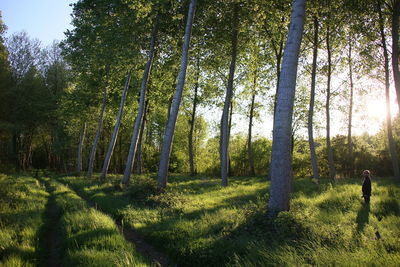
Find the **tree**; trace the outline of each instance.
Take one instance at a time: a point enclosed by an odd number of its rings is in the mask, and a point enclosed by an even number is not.
[[[156,40],[158,28],[158,15],[154,22],[153,32],[152,30],[149,52],[148,55],[148,60],[146,64],[141,86],[140,93],[140,97],[139,108],[137,116],[135,121],[131,143],[124,173],[123,184],[127,184],[130,178],[130,175],[132,171],[135,156],[142,123],[143,123],[143,119],[145,110],[145,102],[147,86],[150,74],[153,61]]]
[[[389,68],[389,58],[387,48],[385,31],[384,30],[384,19],[382,13],[382,5],[380,0],[377,0],[377,6],[379,18],[379,28],[381,39],[381,44],[383,52],[384,58],[385,85],[386,110],[386,117],[387,135],[388,139],[389,147],[394,175],[398,179],[400,179],[400,174],[396,144],[393,137],[392,126],[391,110],[390,105],[391,107],[390,100],[390,82],[389,77],[390,73]]]
[[[400,0],[391,0],[392,22],[391,28],[392,36],[392,65],[394,81],[395,86],[397,94],[397,99],[400,110],[400,83],[399,52],[399,30],[400,8]]]
[[[100,179],[105,179],[106,177],[111,158],[116,142],[119,129],[121,122],[124,106],[128,88],[129,88],[131,77],[131,72],[129,72],[126,78],[125,84],[121,98],[121,101],[117,118],[114,129],[109,146],[108,147],[107,153],[104,160],[102,171],[101,176],[100,174]]]
[[[331,126],[330,121],[330,113],[331,89],[332,67],[332,60],[331,39],[332,29],[330,18],[331,10],[328,10],[328,22],[326,32],[326,41],[327,63],[327,76],[326,99],[325,109],[326,113],[326,144],[328,160],[329,172],[329,177],[333,180],[335,179],[336,173],[332,147],[331,148],[330,126]],[[328,8],[330,9],[330,0],[328,2]]]
[[[352,41],[351,37],[349,37],[349,41],[348,60],[349,73],[349,77],[350,85],[349,83],[350,90],[349,109],[348,113],[349,118],[348,123],[348,156],[350,161],[350,174],[353,174],[354,165],[353,162],[353,146],[352,137],[352,133],[353,105],[354,89],[353,78],[353,72],[352,51]]]
[[[104,114],[107,98],[107,85],[103,85],[104,87],[103,92],[103,96],[101,108],[99,116],[99,119],[95,137],[93,143],[91,150],[88,166],[87,175],[88,179],[92,177],[94,161],[96,153],[97,144],[100,137],[100,134],[103,127]],[[106,74],[107,77],[109,72],[109,67],[107,67]]]
[[[76,169],[76,175],[79,176],[80,176],[82,168],[82,153],[85,136],[86,131],[86,127],[87,123],[85,122],[81,131],[80,137],[79,140],[77,156]]]
[[[188,138],[189,140],[188,145],[189,143],[188,149],[189,153],[190,173],[191,176],[195,176],[197,173],[194,160],[195,156],[194,157],[193,137],[195,128],[196,116],[196,112],[198,101],[199,77],[200,79],[200,58],[198,54],[198,56],[196,65],[196,79],[194,87],[193,105],[191,115],[191,117],[189,121],[190,127]]]
[[[185,29],[184,41],[182,49],[181,67],[179,72],[178,81],[171,109],[166,128],[161,151],[160,158],[159,168],[158,173],[158,188],[161,190],[165,189],[167,182],[167,175],[170,157],[172,142],[178,113],[183,91],[185,81],[188,59],[189,48],[192,28],[196,4],[196,0],[191,0],[188,12],[187,21]]]
[[[315,150],[315,146],[313,134],[313,115],[315,103],[315,91],[316,83],[317,61],[318,54],[319,34],[319,26],[318,17],[314,14],[313,21],[314,28],[313,49],[313,59],[312,63],[311,84],[310,101],[309,105],[308,118],[308,138],[311,156],[311,161],[313,177],[318,183],[319,177],[319,173],[316,154]]]
[[[30,39],[24,31],[11,36],[7,43],[7,46],[9,54],[8,58],[13,82],[6,90],[6,94],[8,98],[7,104],[9,113],[7,120],[9,123],[9,130],[12,134],[13,151],[17,172],[21,169],[25,170],[32,165],[32,143],[35,132],[41,123],[49,122],[49,112],[52,111],[52,99],[49,91],[46,87],[45,80],[42,74],[44,72],[43,55],[39,41]]]
[[[235,2],[233,5],[232,27],[231,44],[231,62],[230,64],[228,81],[225,98],[223,111],[221,119],[221,131],[220,152],[221,174],[221,186],[228,186],[228,170],[229,166],[228,162],[229,154],[229,138],[230,132],[229,121],[229,117],[231,106],[231,100],[233,92],[233,84],[236,65],[237,49],[238,44],[239,24],[239,3]]]
[[[277,99],[276,112],[274,117],[273,136],[271,167],[271,177],[270,196],[268,206],[268,210],[269,216],[274,217],[281,211],[289,210],[291,183],[293,178],[291,152],[291,131],[293,107],[296,84],[297,69],[300,49],[304,25],[306,0],[293,0],[291,20],[287,41],[285,46],[282,67],[279,82],[279,86]]]

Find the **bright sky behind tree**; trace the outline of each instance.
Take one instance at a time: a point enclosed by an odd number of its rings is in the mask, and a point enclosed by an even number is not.
[[[1,0],[0,5],[3,21],[8,28],[6,36],[9,36],[16,32],[19,32],[25,30],[31,38],[36,38],[40,40],[44,46],[51,44],[55,40],[60,40],[64,39],[64,33],[67,29],[72,27],[70,24],[72,7],[68,6],[72,3],[77,2],[73,0]]]

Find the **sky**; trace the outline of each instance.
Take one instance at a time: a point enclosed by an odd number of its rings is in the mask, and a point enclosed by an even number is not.
[[[64,32],[72,27],[70,24],[72,8],[68,5],[77,1],[74,0],[0,0],[0,8],[2,15],[3,22],[8,28],[6,36],[9,36],[16,32],[26,31],[31,38],[36,38],[40,40],[45,47],[50,44],[55,40],[61,41],[60,40],[64,39]]]

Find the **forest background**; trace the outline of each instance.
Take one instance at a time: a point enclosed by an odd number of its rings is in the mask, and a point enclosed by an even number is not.
[[[67,173],[76,171],[78,160],[77,153],[83,129],[86,124],[82,153],[82,168],[86,171],[91,168],[97,173],[102,170],[116,121],[127,76],[130,71],[130,81],[120,127],[108,170],[113,173],[123,173],[126,166],[134,121],[139,107],[138,97],[154,21],[158,20],[158,33],[155,53],[148,85],[145,111],[137,148],[134,172],[157,172],[165,130],[176,84],[188,6],[187,1],[80,1],[73,5],[72,28],[67,30],[65,39],[45,47],[22,31],[5,37],[6,27],[2,22],[0,95],[2,102],[0,116],[0,167],[2,172],[25,171],[35,168]],[[237,41],[236,72],[233,78],[233,94],[229,112],[229,176],[258,175],[268,176],[272,145],[272,125],[277,85],[290,16],[291,1],[268,2],[262,1],[199,1],[194,20],[187,78],[176,128],[169,166],[169,172],[214,175],[220,174],[220,123],[232,56],[231,49],[234,23],[237,19]],[[389,56],[393,56],[392,22],[397,1],[343,1],[309,1],[300,58],[292,132],[293,142],[293,169],[296,176],[313,176],[307,127],[310,120],[310,86],[315,76],[315,99],[313,127],[320,176],[329,176],[327,139],[331,140],[336,177],[358,176],[363,169],[371,169],[375,176],[393,176],[386,119],[384,55],[380,29],[381,21],[386,34]],[[398,111],[393,78],[390,74],[391,112],[391,119]],[[400,126],[396,118],[393,123],[394,145],[399,145]],[[316,46],[318,53],[316,69],[313,75],[313,50]]]

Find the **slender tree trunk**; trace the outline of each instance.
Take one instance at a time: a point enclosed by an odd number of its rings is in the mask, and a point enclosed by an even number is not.
[[[122,152],[122,138],[119,138],[119,167],[118,172],[121,173],[122,173],[123,169],[123,165]]]
[[[223,111],[221,119],[221,132],[220,153],[221,175],[221,186],[228,186],[229,160],[229,112],[233,90],[233,85],[236,62],[237,52],[238,34],[239,20],[238,16],[239,10],[239,3],[235,1],[234,6],[234,10],[233,14],[232,21],[231,54],[231,60],[229,72],[229,75],[226,93]]]
[[[195,12],[196,0],[191,0],[188,12],[187,21],[185,29],[184,41],[182,49],[182,53],[181,64],[179,73],[178,80],[169,118],[166,126],[164,138],[160,156],[160,160],[158,174],[158,189],[161,190],[165,189],[167,184],[167,176],[172,145],[173,138],[180,105],[185,81],[188,61],[189,47],[190,43],[191,33],[193,22]]]
[[[397,95],[397,102],[398,100],[399,109],[400,111],[400,80],[399,59],[399,29],[400,7],[400,0],[393,0],[392,26],[392,65],[394,81],[395,86]]]
[[[104,115],[105,108],[107,97],[107,88],[105,85],[104,89],[101,109],[99,117],[98,125],[93,143],[91,150],[88,166],[87,175],[88,178],[91,178],[93,173],[93,169],[96,152],[97,145],[99,140],[101,131],[103,127]]]
[[[189,136],[188,135],[189,140],[188,145],[189,145],[188,149],[189,153],[190,173],[191,176],[195,176],[197,172],[195,166],[194,160],[193,143],[193,135],[195,126],[196,112],[197,105],[198,99],[199,75],[200,77],[200,59],[198,56],[197,63],[196,81],[195,84],[194,91],[193,106],[192,111],[191,118],[189,121],[190,125]]]
[[[19,154],[19,153],[18,135],[19,135],[16,131],[13,134],[13,139],[12,137],[13,145],[13,150],[15,166],[15,171],[18,173],[20,171]]]
[[[141,126],[143,120],[145,109],[146,93],[152,65],[153,61],[156,41],[158,29],[158,14],[155,20],[154,25],[151,36],[150,46],[148,56],[148,60],[146,64],[145,69],[143,76],[140,93],[139,109],[135,122],[131,142],[127,160],[123,178],[122,183],[126,185],[129,181],[133,166],[134,162],[134,158],[136,153],[137,147]]]
[[[291,185],[291,182],[293,178],[291,150],[291,136],[292,118],[295,92],[298,61],[304,25],[306,0],[294,0],[292,10],[291,21],[284,53],[282,67],[280,76],[276,110],[276,114],[274,118],[272,151],[271,166],[271,177],[270,196],[268,206],[268,213],[270,217],[275,217],[281,211],[289,210]]]
[[[352,54],[352,41],[350,36],[349,39],[349,48],[348,61],[349,71],[350,89],[349,110],[348,131],[348,143],[349,171],[349,175],[352,176],[354,175],[354,165],[353,150],[352,133],[352,129],[353,107],[353,98],[354,92],[353,75]]]
[[[379,21],[381,40],[383,50],[384,58],[385,83],[386,108],[386,118],[387,132],[389,147],[391,158],[392,163],[393,171],[395,178],[400,179],[400,173],[398,160],[398,156],[396,144],[393,137],[392,128],[391,110],[390,103],[390,80],[389,75],[390,77],[389,66],[389,59],[386,42],[386,38],[384,30],[384,19],[382,14],[381,5],[381,1],[379,0],[377,1],[378,7]]]
[[[171,96],[168,100],[168,106],[167,119],[169,119],[171,113],[171,109],[174,97],[175,96]]]
[[[328,158],[329,171],[329,175],[330,179],[335,180],[336,172],[334,163],[333,152],[331,145],[330,134],[330,109],[331,87],[331,77],[332,69],[331,71],[332,65],[331,53],[330,38],[330,29],[329,24],[327,30],[326,43],[327,47],[328,63],[327,84],[326,107],[325,105],[326,111],[326,143]]]
[[[248,137],[247,146],[250,171],[250,176],[255,176],[255,170],[253,153],[252,148],[252,131],[254,112],[255,100],[257,84],[257,68],[254,72],[252,95],[250,109],[249,118]]]
[[[317,68],[318,46],[318,41],[319,27],[318,18],[314,16],[314,31],[313,54],[313,58],[311,78],[311,88],[309,108],[308,117],[308,134],[309,144],[311,156],[311,163],[312,167],[313,177],[317,183],[319,180],[319,173],[316,154],[314,139],[313,134],[313,116],[315,100],[316,75]]]
[[[141,128],[138,142],[137,155],[136,154],[137,160],[137,168],[136,173],[140,175],[143,171],[143,162],[142,155],[143,141],[144,130],[147,122],[147,118],[149,102],[147,98],[145,105],[145,111]]]
[[[274,98],[274,111],[273,116],[275,117],[277,102],[277,97],[279,88],[279,84],[281,69],[281,63],[283,55],[283,38],[280,43],[279,49],[276,54],[276,79],[277,77],[276,92]]]
[[[86,130],[86,123],[85,121],[80,137],[80,139],[78,147],[77,160],[76,171],[76,175],[79,176],[81,175],[82,165],[82,153],[85,136]]]
[[[233,108],[233,101],[231,101],[230,104],[229,114],[228,131],[228,142],[230,139],[230,135],[232,127]],[[229,152],[228,155],[228,177],[233,175],[232,170],[232,163],[231,158]]]
[[[130,70],[126,78],[125,84],[121,98],[120,107],[119,106],[119,111],[116,122],[108,149],[105,158],[102,169],[102,172],[100,176],[100,179],[104,179],[106,178],[110,162],[115,146],[117,139],[119,129],[123,113],[125,101],[127,93],[130,83],[131,76],[131,72]]]

